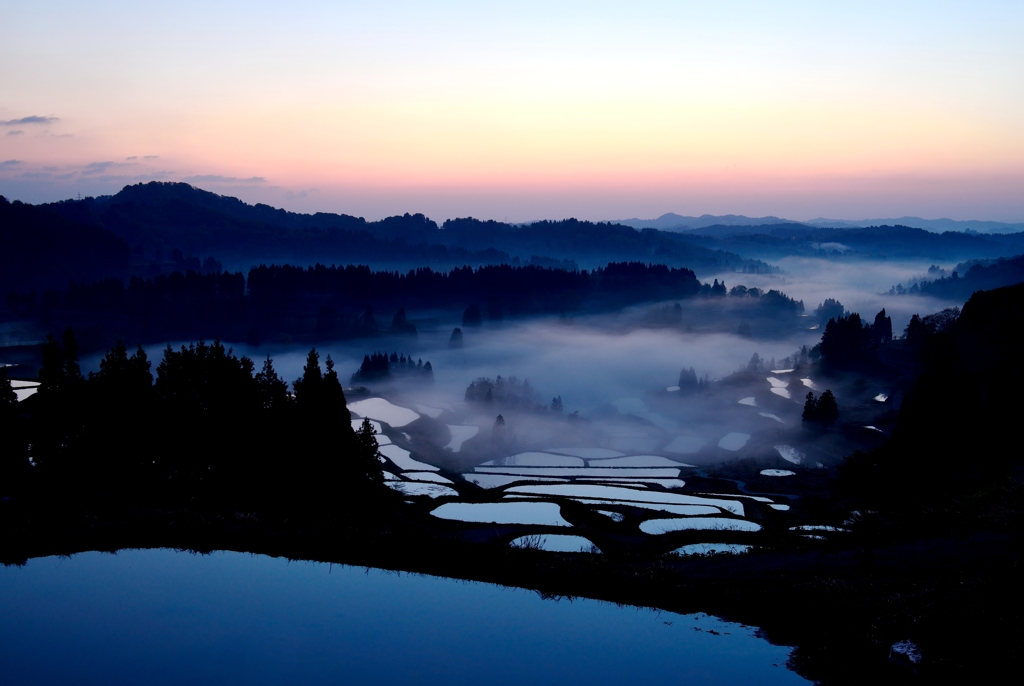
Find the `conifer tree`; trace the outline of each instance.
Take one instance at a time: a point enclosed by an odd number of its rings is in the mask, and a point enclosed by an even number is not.
[[[825,426],[829,426],[839,419],[839,409],[834,395],[830,390],[826,390],[819,399],[817,405],[817,420]]]
[[[886,344],[892,341],[892,322],[891,317],[886,316],[886,310],[883,308],[876,316],[872,328],[872,334],[876,341],[881,344]]]
[[[326,372],[323,379],[323,406],[322,410],[332,421],[336,420],[343,423],[342,431],[347,433],[351,431],[351,415],[347,407],[346,399],[331,357],[328,355],[326,361]]]
[[[813,392],[808,392],[806,398],[802,415],[802,419],[805,421],[817,421],[817,402]]]
[[[452,332],[449,340],[448,347],[453,349],[462,348],[464,344],[462,328],[455,327]]]
[[[319,363],[319,355],[314,347],[308,354],[306,362],[303,368],[303,375],[293,383],[297,403],[300,409],[317,407],[320,403],[320,397],[322,393],[323,378]]]
[[[62,338],[63,347],[50,333],[42,347],[42,365],[39,372],[40,392],[50,392],[60,390],[68,390],[80,383],[83,379],[77,357],[78,347],[73,331],[69,326]]]
[[[376,432],[369,419],[365,418],[355,436],[354,468],[356,478],[364,479],[373,484],[383,484],[383,471],[380,459],[378,442],[375,436]]]
[[[272,360],[268,354],[261,371],[255,377],[262,407],[266,412],[277,413],[287,408],[290,403],[290,398],[288,394],[288,384],[277,373],[273,366]]]
[[[100,363],[99,372],[90,372],[89,377],[90,383],[95,383],[108,402],[137,402],[147,395],[151,389],[153,381],[151,365],[145,352],[140,346],[129,358],[124,342],[118,341],[116,345],[108,351]]]

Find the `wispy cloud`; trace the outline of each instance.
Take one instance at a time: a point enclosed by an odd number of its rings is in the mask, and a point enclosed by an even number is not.
[[[11,159],[1,162],[0,163],[0,169],[10,169],[18,166],[22,164],[22,160]]]
[[[136,160],[137,158],[137,156],[130,156],[126,158],[126,162],[128,160]]]
[[[218,175],[197,175],[197,176],[184,177],[183,181],[189,183],[265,183],[266,179],[262,177],[255,176],[246,178],[234,177],[229,177]]]
[[[7,126],[13,126],[35,124],[48,124],[57,122],[59,119],[55,117],[49,117],[36,115],[32,115],[18,119],[0,121],[0,125]]]
[[[103,173],[112,167],[119,166],[119,164],[112,161],[105,161],[103,162],[96,162],[85,165],[81,173],[84,175],[94,175]]]
[[[9,136],[16,136],[23,135],[25,131],[21,130],[13,130],[8,132],[6,135]]]
[[[160,157],[157,155],[146,155],[142,157],[144,158],[142,159],[157,159]]]

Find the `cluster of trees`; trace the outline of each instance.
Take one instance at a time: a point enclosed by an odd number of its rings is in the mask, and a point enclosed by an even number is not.
[[[699,294],[716,297],[747,298],[754,300],[760,308],[796,314],[804,313],[804,305],[802,301],[798,301],[777,290],[773,289],[767,291],[754,287],[749,288],[743,285],[738,285],[728,289],[724,281],[719,282],[716,278],[712,284],[703,283]]]
[[[387,497],[372,427],[365,421],[358,435],[353,429],[344,393],[329,355],[323,370],[316,349],[310,351],[301,377],[290,386],[276,371],[269,356],[258,370],[252,359],[237,356],[220,343],[194,343],[176,350],[167,346],[153,376],[151,361],[141,348],[130,354],[123,344],[115,345],[102,359],[98,372],[82,375],[74,333],[69,328],[59,342],[51,336],[44,345],[39,392],[19,403],[15,418],[5,418],[2,493],[20,503],[25,494],[50,502],[96,508],[127,504],[141,507],[190,505],[230,512],[309,514],[325,522]],[[0,382],[0,398],[7,398],[10,385]]]
[[[907,294],[919,293],[937,298],[967,300],[976,291],[987,291],[1024,282],[1024,255],[1018,255],[1014,257],[991,260],[976,260],[966,264],[957,265],[957,270],[946,276],[942,276],[933,281],[924,281],[903,291]],[[903,295],[894,288],[890,292],[895,295]]]
[[[412,357],[397,353],[377,352],[369,355],[365,355],[360,367],[351,377],[352,383],[362,383],[381,380],[395,375],[408,376],[425,380],[433,380],[433,368],[429,361],[425,362],[420,358],[414,361]]]
[[[699,293],[702,297],[715,302],[718,306],[713,308],[706,307],[685,309],[681,303],[651,308],[644,313],[643,320],[647,326],[679,328],[691,332],[697,327],[719,331],[726,325],[734,326],[737,319],[741,320],[736,330],[742,336],[752,336],[755,327],[759,335],[772,335],[790,331],[797,322],[789,321],[803,313],[804,304],[777,290],[764,291],[739,285],[727,290],[725,283],[715,280],[714,284],[702,283]]]
[[[839,416],[839,410],[837,402],[834,395],[830,390],[825,390],[820,397],[816,399],[813,392],[809,392],[806,398],[802,416],[803,421],[820,424],[826,427],[830,426],[838,420]]]
[[[708,374],[706,374],[702,377],[698,377],[695,368],[692,367],[688,368],[683,368],[680,373],[678,381],[678,385],[681,391],[689,391],[702,389],[710,385]]]
[[[777,361],[774,357],[769,359],[763,358],[757,353],[753,353],[751,358],[745,366],[739,370],[753,373],[770,372],[774,370],[785,369],[790,369],[795,370],[809,363],[810,359],[810,352],[806,346],[802,346],[799,350]]]
[[[406,272],[374,271],[365,266],[328,267],[320,265],[308,268],[293,266],[261,266],[249,271],[248,286],[253,303],[260,309],[268,309],[305,298],[325,298],[337,306],[401,301],[412,306],[446,306],[470,300],[496,306],[511,314],[539,312],[561,312],[599,301],[635,302],[693,296],[701,286],[690,269],[671,269],[665,265],[621,262],[589,271],[573,271],[532,266],[514,267],[509,264],[458,268],[444,273],[425,267]]]
[[[825,326],[829,320],[841,318],[850,314],[837,299],[828,298],[815,309],[814,314],[818,319],[821,326]]]
[[[109,278],[80,283],[72,282],[64,292],[51,289],[44,291],[41,301],[37,301],[34,293],[23,295],[13,292],[7,298],[8,310],[23,318],[37,318],[45,324],[68,325],[92,329],[100,328],[119,338],[146,341],[174,338],[196,338],[207,335],[237,340],[245,338],[251,319],[246,292],[246,282],[244,274],[224,272],[200,273],[190,271],[159,275],[152,278],[132,277],[126,281],[120,278]]]
[[[961,309],[957,307],[951,307],[922,317],[917,314],[913,315],[904,331],[903,338],[910,347],[918,350],[933,334],[951,331],[961,314]]]
[[[891,342],[893,338],[891,317],[887,316],[884,308],[876,316],[871,324],[864,323],[858,313],[854,313],[829,319],[818,348],[824,364],[837,368],[854,367],[869,360],[875,350]]]
[[[71,284],[66,292],[46,290],[40,304],[34,297],[12,293],[7,299],[9,310],[23,317],[38,317],[47,323],[86,325],[123,339],[150,340],[207,336],[258,343],[268,335],[285,334],[321,340],[386,333],[415,336],[416,326],[408,321],[404,307],[397,308],[389,330],[377,324],[372,306],[392,306],[404,302],[425,307],[450,306],[470,299],[485,298],[488,317],[495,320],[510,315],[620,306],[648,300],[694,296],[700,287],[692,270],[636,263],[614,263],[591,272],[505,265],[437,272],[425,267],[405,273],[372,270],[367,266],[325,267],[259,266],[247,274],[222,272],[161,274],[153,278],[111,278]],[[467,309],[466,326],[482,323],[481,305],[473,304]]]
[[[652,229],[637,230],[625,225],[603,222],[592,222],[569,219],[558,221],[541,221],[523,225],[513,225],[470,218],[446,220],[440,231],[446,243],[476,248],[489,246],[515,254],[537,253],[542,252],[550,256],[575,260],[585,258],[602,262],[608,259],[652,260],[674,265],[684,264],[713,272],[743,270],[749,273],[770,272],[770,266],[756,260],[746,260],[733,253],[701,246],[683,234]]]
[[[544,408],[537,400],[537,393],[531,386],[528,379],[521,382],[516,376],[504,377],[499,375],[494,379],[481,377],[473,381],[467,388],[465,394],[465,401],[470,403],[494,405],[502,408],[533,409]]]

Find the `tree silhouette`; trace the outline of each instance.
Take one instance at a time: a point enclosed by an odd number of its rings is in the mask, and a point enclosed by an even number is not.
[[[319,362],[319,355],[315,348],[312,348],[307,355],[307,359],[303,369],[303,375],[293,383],[297,405],[301,410],[310,411],[319,406],[323,390],[323,377]]]
[[[837,402],[834,395],[831,390],[827,390],[816,400],[813,392],[809,392],[806,397],[802,418],[803,420],[820,424],[826,427],[830,426],[838,420],[839,416],[839,411]]]
[[[805,401],[802,417],[803,421],[817,421],[817,402],[813,392],[808,392]]]
[[[108,351],[100,363],[98,372],[90,372],[89,377],[90,383],[94,384],[108,401],[118,398],[124,398],[136,401],[149,393],[153,383],[151,365],[145,352],[140,346],[129,358],[125,345],[119,340],[116,345]]]
[[[877,344],[887,344],[891,341],[893,336],[892,329],[892,319],[886,315],[886,310],[883,308],[876,316],[871,328],[873,337]]]
[[[288,384],[277,373],[273,365],[272,359],[268,355],[263,364],[262,370],[256,374],[255,379],[262,408],[269,413],[276,414],[284,411],[290,407],[292,400],[288,392]]]
[[[821,396],[818,401],[816,411],[817,417],[817,421],[827,427],[838,421],[839,413],[838,405],[832,391],[827,389]]]
[[[406,314],[404,308],[400,308],[396,313],[393,318],[391,326],[391,332],[395,334],[411,335],[415,336],[417,332],[416,326],[407,321]]]
[[[39,372],[40,392],[49,392],[61,390],[70,390],[78,385],[83,379],[77,357],[78,347],[72,328],[68,327],[62,337],[62,346],[50,333],[42,347],[42,365]]]
[[[322,411],[333,421],[338,421],[343,423],[342,432],[351,432],[351,416],[347,406],[345,396],[332,360],[329,354],[326,360],[326,371],[322,382],[323,386],[322,397],[323,406]]]
[[[698,384],[698,379],[695,370],[692,366],[690,369],[683,368],[680,373],[678,381],[678,386],[681,388],[696,387]]]
[[[480,306],[477,304],[471,304],[464,311],[462,322],[463,327],[478,327],[482,325],[482,316]]]
[[[847,313],[843,305],[837,299],[828,298],[816,309],[814,313],[819,319],[820,325],[825,325],[829,320],[838,319],[846,315]]]
[[[462,348],[464,344],[463,339],[463,333],[460,327],[455,327],[452,332],[449,340],[448,347],[453,349]]]
[[[353,465],[355,476],[375,485],[383,484],[383,470],[379,455],[379,445],[375,435],[376,431],[368,418],[364,418],[355,436],[355,445]]]

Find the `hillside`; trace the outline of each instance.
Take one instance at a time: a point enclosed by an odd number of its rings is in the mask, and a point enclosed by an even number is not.
[[[130,254],[128,244],[113,233],[91,222],[75,221],[51,211],[16,201],[12,203],[0,195],[0,275],[0,288],[5,292],[16,288],[24,292],[53,287],[66,287],[69,280],[93,278],[124,273],[128,266]]]
[[[190,254],[268,262],[315,263],[371,262],[438,266],[528,261],[534,256],[559,259],[582,260],[580,266],[595,266],[618,260],[635,260],[687,267],[706,273],[732,269],[763,271],[770,267],[726,251],[703,247],[669,232],[639,231],[621,225],[584,222],[572,219],[518,226],[469,218],[448,221],[441,227],[421,214],[394,216],[374,222],[342,214],[299,214],[204,191],[186,184],[152,182],[126,187],[116,195],[55,203],[44,207],[70,220],[102,226],[126,241],[136,253],[154,260],[174,249]]]

